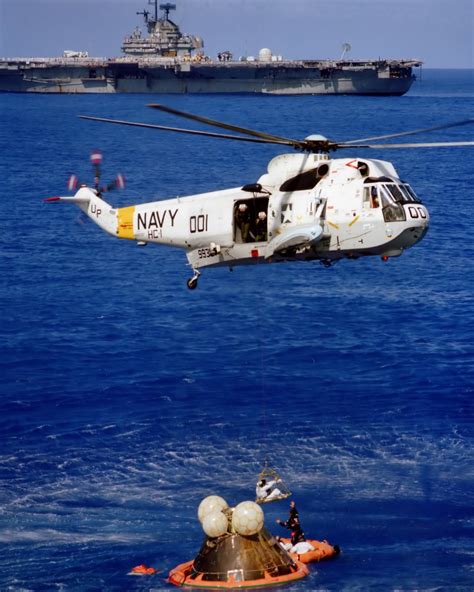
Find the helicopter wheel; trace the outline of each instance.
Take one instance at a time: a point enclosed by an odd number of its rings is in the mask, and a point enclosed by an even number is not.
[[[187,287],[191,290],[197,289],[196,288],[198,284],[198,280],[200,275],[200,273],[197,269],[193,269],[194,273],[193,277],[188,280],[187,281]]]
[[[198,278],[196,277],[194,277],[187,280],[187,287],[191,290],[193,290],[197,288],[198,282]]]

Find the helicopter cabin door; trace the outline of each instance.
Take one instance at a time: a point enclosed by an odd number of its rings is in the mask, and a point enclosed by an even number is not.
[[[268,238],[268,208],[269,200],[268,196],[259,197],[255,196],[253,197],[239,200],[234,203],[234,242],[238,244],[251,243],[267,242]]]

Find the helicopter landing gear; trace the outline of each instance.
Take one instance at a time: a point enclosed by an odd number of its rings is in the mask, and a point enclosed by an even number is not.
[[[194,270],[193,269],[194,273],[193,277],[187,280],[187,287],[191,290],[193,290],[197,288],[199,276],[200,276],[200,272],[196,270]]]

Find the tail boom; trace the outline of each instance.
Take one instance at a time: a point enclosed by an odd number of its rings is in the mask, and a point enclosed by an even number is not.
[[[53,202],[60,201],[74,204],[80,208],[92,221],[109,234],[116,237],[125,237],[119,230],[117,210],[97,195],[96,191],[88,187],[81,187],[74,196],[56,196],[45,199],[44,202]]]

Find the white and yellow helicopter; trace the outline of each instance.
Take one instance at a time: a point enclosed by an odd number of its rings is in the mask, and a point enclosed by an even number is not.
[[[175,115],[241,134],[235,135],[87,116],[83,119],[257,143],[267,143],[292,147],[301,153],[281,154],[270,161],[267,171],[255,183],[223,190],[117,208],[105,202],[98,183],[100,156],[96,156],[96,184],[93,188],[82,185],[74,196],[54,197],[46,200],[74,203],[105,231],[113,236],[137,241],[141,245],[156,243],[185,249],[194,274],[186,283],[190,289],[196,289],[201,268],[215,266],[236,266],[263,262],[302,261],[319,260],[325,267],[340,259],[355,259],[365,256],[380,256],[383,260],[400,255],[423,238],[429,226],[429,213],[408,183],[401,180],[392,164],[387,161],[362,158],[346,158],[330,159],[330,153],[340,149],[359,148],[390,149],[472,146],[474,141],[395,144],[366,144],[372,141],[410,135],[474,123],[474,119],[428,128],[343,142],[335,142],[318,135],[312,135],[302,140],[295,140],[240,127],[184,112],[154,103],[151,107]]]

